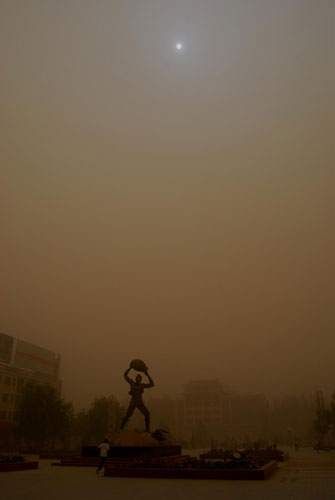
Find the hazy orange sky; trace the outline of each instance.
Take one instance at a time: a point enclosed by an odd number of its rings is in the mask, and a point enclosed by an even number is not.
[[[0,0],[1,95],[1,204],[2,252],[0,331],[62,353],[63,396],[79,406],[88,404],[93,397],[113,392],[120,397],[128,393],[121,375],[131,359],[140,357],[148,364],[156,384],[150,395],[180,395],[183,383],[198,378],[219,378],[229,390],[272,395],[321,389],[329,391],[335,386],[334,283],[334,0],[30,0]],[[181,52],[175,49],[176,42],[184,44]]]

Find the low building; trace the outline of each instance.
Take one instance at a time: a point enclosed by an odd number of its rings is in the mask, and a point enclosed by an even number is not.
[[[233,437],[239,440],[248,439],[256,439],[263,435],[265,430],[266,410],[267,406],[265,397],[261,394],[251,395],[238,395],[226,390],[219,380],[200,380],[190,382],[184,386],[184,392],[183,396],[184,402],[184,428],[183,435],[199,444],[210,440],[223,441]]]
[[[183,387],[183,394],[181,398],[149,398],[147,405],[151,414],[152,429],[162,428],[170,431],[175,439],[182,441],[196,447],[208,446],[212,443],[221,444],[233,440],[243,443],[265,437],[268,405],[263,394],[243,395],[226,390],[220,380],[210,379],[187,382]],[[131,424],[134,428],[143,428],[143,416],[139,413],[135,414]]]
[[[153,430],[158,428],[169,431],[175,439],[181,440],[182,435],[184,416],[184,401],[180,398],[170,398],[166,396],[162,397],[150,398],[147,405],[151,414],[151,426]]]
[[[47,383],[56,389],[59,394],[61,390],[61,382],[59,377],[60,365],[60,355],[54,352],[2,333],[0,333],[0,429],[6,428],[10,422],[14,420],[17,409],[20,393],[25,384],[31,380],[43,384]]]
[[[224,391],[222,384],[216,380],[201,380],[190,382],[184,386],[184,400],[185,424],[191,427],[200,423],[204,423],[211,427],[221,425],[223,418],[223,409],[222,402]]]

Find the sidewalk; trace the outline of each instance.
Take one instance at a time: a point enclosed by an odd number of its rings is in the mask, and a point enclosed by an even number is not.
[[[51,467],[51,460],[41,460],[39,470],[33,471],[2,473],[0,477],[0,490],[5,493],[6,500],[35,500],[39,499],[54,500],[158,500],[197,500],[210,498],[212,500],[277,500],[281,499],[304,500],[332,500],[335,496],[335,455],[324,452],[318,453],[311,449],[302,449],[298,452],[289,450],[292,459],[279,465],[279,471],[265,481],[210,481],[110,478],[96,475],[95,470],[82,468]]]

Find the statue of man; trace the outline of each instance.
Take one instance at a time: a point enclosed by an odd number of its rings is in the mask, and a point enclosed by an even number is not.
[[[128,375],[132,368],[130,366],[124,373],[124,377],[126,381],[130,384],[130,391],[131,399],[128,408],[124,417],[121,424],[121,431],[127,422],[130,418],[134,412],[136,408],[143,414],[145,418],[145,422],[146,432],[150,433],[150,414],[143,402],[142,397],[145,388],[153,388],[154,383],[151,377],[148,372],[148,369],[143,370],[149,381],[150,382],[146,384],[142,382],[142,376],[138,373],[136,377],[134,382]]]

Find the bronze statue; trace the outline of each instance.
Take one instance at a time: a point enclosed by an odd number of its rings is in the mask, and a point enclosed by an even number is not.
[[[134,360],[130,363],[130,367],[124,372],[124,377],[126,381],[130,384],[130,391],[131,399],[128,408],[124,417],[121,424],[121,431],[127,422],[130,418],[134,412],[136,408],[143,414],[145,418],[145,422],[146,432],[150,433],[150,415],[149,411],[143,403],[142,396],[144,389],[153,387],[154,383],[151,377],[148,372],[148,368],[142,360]],[[142,383],[142,376],[138,373],[135,380],[131,379],[128,375],[131,369],[142,372],[148,377],[149,383]]]

